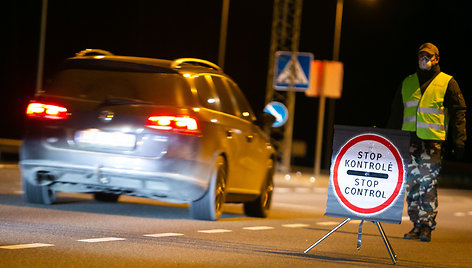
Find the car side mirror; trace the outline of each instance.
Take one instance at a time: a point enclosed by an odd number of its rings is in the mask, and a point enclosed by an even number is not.
[[[276,119],[273,115],[265,112],[262,112],[262,113],[258,118],[255,123],[260,127],[261,127],[264,132],[268,132],[272,126]]]

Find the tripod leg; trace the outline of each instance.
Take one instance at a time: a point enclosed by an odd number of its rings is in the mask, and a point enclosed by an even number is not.
[[[391,258],[393,264],[396,264],[396,258],[397,256],[394,251],[380,223],[381,222],[374,222],[377,226],[381,236],[383,240],[389,254]]]
[[[357,248],[357,250],[360,250],[361,248],[361,243],[362,231],[364,220],[362,220],[359,225],[358,232]]]
[[[305,255],[307,253],[313,248],[320,243],[329,236],[333,233],[338,229],[351,220],[351,218],[347,218],[337,226],[334,228],[324,236],[304,251]]]

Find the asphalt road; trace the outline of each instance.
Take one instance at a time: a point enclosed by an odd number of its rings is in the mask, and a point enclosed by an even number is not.
[[[241,205],[230,204],[226,206],[223,218],[217,222],[198,221],[190,218],[186,206],[166,203],[134,197],[121,197],[118,203],[113,204],[96,202],[87,194],[59,194],[57,204],[50,206],[26,204],[21,197],[20,175],[16,165],[0,165],[0,267],[307,267],[311,266],[336,267],[354,267],[391,266],[391,261],[376,226],[368,221],[364,225],[361,250],[356,250],[358,221],[352,221],[341,228],[307,254],[302,252],[342,221],[342,218],[324,217],[327,188],[327,179],[324,175],[314,182],[309,182],[309,176],[292,174],[292,181],[287,181],[281,174],[277,175],[273,207],[270,216],[266,219],[250,218],[243,215]],[[433,232],[432,242],[428,243],[401,239],[404,233],[412,229],[406,218],[401,225],[383,223],[383,227],[398,257],[397,267],[470,267],[472,262],[472,191],[440,189],[440,210],[438,218],[438,229]]]

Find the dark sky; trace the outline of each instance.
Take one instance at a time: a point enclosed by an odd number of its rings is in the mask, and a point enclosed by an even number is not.
[[[340,57],[344,63],[345,71],[343,97],[335,102],[335,123],[359,126],[384,126],[388,118],[392,98],[402,79],[416,70],[416,49],[424,42],[432,42],[438,46],[441,58],[440,64],[443,71],[454,76],[458,82],[469,106],[472,101],[469,61],[470,49],[466,40],[472,32],[472,21],[467,14],[466,1],[452,0],[345,0]],[[191,1],[165,0],[137,0],[133,1],[87,0],[76,1],[49,0],[46,48],[45,77],[50,76],[64,59],[85,48],[101,48],[117,54],[172,59],[182,57],[195,57],[217,62],[221,6],[221,0]],[[7,7],[3,10],[2,39],[7,48],[2,51],[1,101],[2,123],[0,138],[21,138],[23,127],[22,119],[25,105],[34,93],[37,63],[41,8],[41,1],[7,0]],[[230,6],[225,70],[240,86],[255,109],[260,110],[264,105],[272,14],[272,0],[232,0]],[[314,53],[316,59],[330,60],[332,53],[336,0],[304,0],[303,8],[300,51]],[[294,139],[307,141],[308,157],[299,161],[312,162],[316,124],[318,99],[308,98],[297,92]],[[467,154],[472,155],[470,143]],[[472,131],[469,122],[468,131]]]

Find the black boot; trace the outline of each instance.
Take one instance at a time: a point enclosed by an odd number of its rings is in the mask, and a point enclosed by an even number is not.
[[[412,230],[404,235],[404,239],[415,240],[415,239],[419,239],[420,237],[420,228],[419,228],[415,226],[414,226]]]
[[[425,242],[430,242],[431,240],[431,234],[432,230],[429,226],[425,225],[422,225],[420,229],[420,233],[419,237],[420,241]]]

